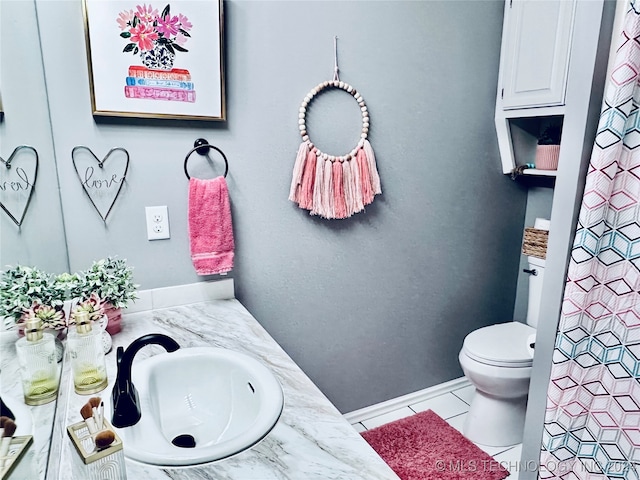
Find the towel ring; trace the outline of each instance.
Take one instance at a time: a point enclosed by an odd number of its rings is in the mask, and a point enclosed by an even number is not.
[[[214,149],[221,155],[224,160],[225,164],[225,168],[224,177],[226,178],[229,169],[228,166],[228,162],[226,157],[222,150],[215,146],[210,144],[206,139],[201,138],[194,141],[194,148],[189,151],[185,158],[184,165],[184,171],[187,178],[192,179],[188,173],[187,164],[189,158],[193,153],[197,151],[197,153],[204,156],[208,153],[210,149]]]

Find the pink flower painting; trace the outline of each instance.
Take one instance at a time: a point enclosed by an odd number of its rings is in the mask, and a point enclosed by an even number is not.
[[[170,9],[170,3],[160,12],[150,4],[137,5],[135,10],[125,10],[119,13],[116,21],[121,32],[120,37],[128,41],[123,50],[124,53],[131,53],[135,56],[141,52],[150,51],[158,47],[162,47],[168,51],[171,57],[175,56],[176,52],[188,52],[184,45],[191,36],[189,32],[193,26],[187,17],[181,14],[172,15]]]
[[[154,100],[195,103],[195,87],[188,69],[174,69],[174,62],[177,52],[187,53],[185,46],[191,36],[192,24],[183,13],[171,14],[170,3],[160,12],[150,4],[136,5],[136,8],[120,11],[116,20],[120,32],[119,36],[128,42],[123,49],[123,53],[130,53],[139,57],[143,66],[135,65],[129,66],[125,81],[124,94],[126,98],[137,100]]]

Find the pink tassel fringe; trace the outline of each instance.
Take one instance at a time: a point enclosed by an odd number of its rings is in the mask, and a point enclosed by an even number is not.
[[[310,213],[313,215],[318,215],[322,217],[326,216],[324,209],[323,200],[324,176],[324,163],[321,158],[316,161],[315,180],[313,194],[313,207]]]
[[[333,162],[332,168],[334,195],[334,203],[335,217],[341,219],[347,216],[345,200],[343,178],[343,171],[340,162]]]
[[[302,175],[304,168],[305,161],[309,151],[307,143],[303,142],[300,146],[298,152],[294,166],[293,175],[290,189],[289,200],[294,202],[299,203],[299,199],[302,180]]]
[[[374,195],[371,184],[371,180],[370,176],[368,160],[364,149],[360,148],[357,152],[356,160],[359,166],[360,182],[362,190],[362,201],[365,206],[373,202]]]
[[[330,219],[349,217],[363,210],[366,205],[372,203],[375,195],[382,193],[380,179],[377,169],[375,155],[369,142],[365,140],[362,147],[358,148],[356,156],[342,162],[337,161],[333,162],[317,157],[315,148],[310,150],[306,142],[301,143],[295,161],[289,195],[289,200],[297,203],[301,208],[309,210],[311,214]]]
[[[354,213],[358,213],[364,209],[364,205],[362,199],[362,191],[360,179],[359,168],[358,163],[355,158],[348,162],[351,169],[351,174],[353,189]]]
[[[379,175],[377,169],[375,157],[373,150],[368,140],[365,140],[363,148],[367,157],[372,188],[374,195],[382,193]]]
[[[341,162],[344,190],[344,194],[346,207],[346,216],[349,217],[354,214],[353,190],[351,173],[351,169],[348,161],[343,161],[345,162]]]
[[[334,191],[332,169],[332,162],[328,161],[324,161],[324,177],[323,175],[324,183],[323,195],[324,211],[324,217],[330,219],[335,218],[334,203]]]
[[[302,176],[301,187],[299,202],[299,206],[304,209],[311,210],[313,206],[313,195],[315,179],[316,155],[314,151],[310,151],[307,156]]]

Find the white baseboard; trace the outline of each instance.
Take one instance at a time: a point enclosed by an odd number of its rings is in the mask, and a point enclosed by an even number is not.
[[[134,302],[130,304],[128,308],[123,309],[123,313],[132,313],[161,308],[165,308],[183,305],[205,301],[229,299],[235,298],[233,277],[224,280],[204,282],[145,290],[141,290],[137,292],[139,298]]]
[[[344,418],[351,424],[357,423],[367,419],[393,411],[397,409],[429,399],[448,392],[452,390],[465,387],[472,384],[464,377],[456,379],[396,398],[392,399],[344,414]]]

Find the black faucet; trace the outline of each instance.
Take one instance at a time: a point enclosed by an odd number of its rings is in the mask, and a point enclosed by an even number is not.
[[[135,387],[131,379],[131,369],[133,360],[137,352],[146,345],[155,344],[162,346],[169,352],[173,352],[181,347],[171,338],[163,334],[155,333],[143,336],[133,341],[128,347],[126,352],[121,345],[117,350],[117,376],[112,393],[111,411],[112,413],[112,424],[114,427],[121,428],[135,425],[141,419],[141,412],[138,395]]]

